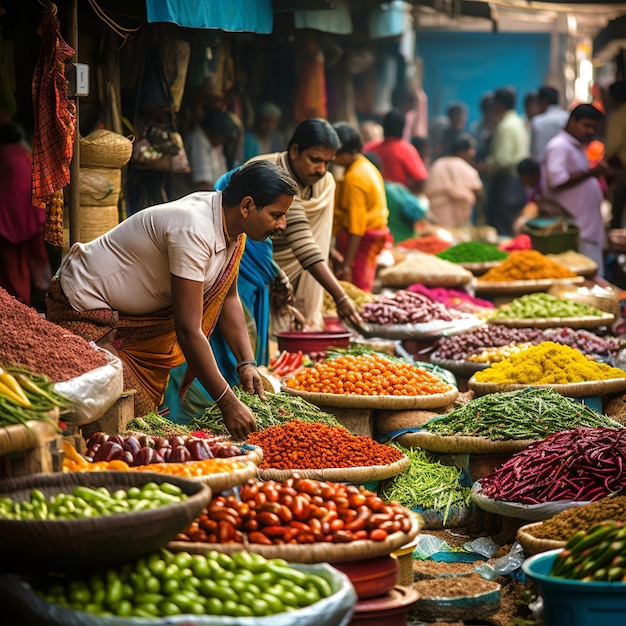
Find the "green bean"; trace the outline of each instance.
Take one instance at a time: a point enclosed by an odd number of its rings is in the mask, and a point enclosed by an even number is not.
[[[509,392],[493,393],[475,399],[447,414],[435,418],[423,425],[426,430],[444,436],[479,436],[494,440],[542,439],[554,433],[579,427],[606,427],[619,428],[624,426],[584,405],[561,395],[551,389],[525,389]]]
[[[470,488],[461,486],[460,481],[462,470],[455,466],[443,465],[432,456],[421,448],[407,449],[397,446],[410,459],[410,464],[407,470],[401,474],[386,482],[382,488],[381,495],[386,501],[396,501],[408,508],[425,510],[430,509],[443,512],[443,522],[445,526],[452,506],[468,508],[471,502]]]

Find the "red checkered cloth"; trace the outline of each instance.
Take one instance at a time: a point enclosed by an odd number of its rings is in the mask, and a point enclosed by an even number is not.
[[[55,245],[61,245],[63,239],[62,222],[58,215],[58,202],[53,204],[53,197],[70,182],[70,165],[72,158],[76,127],[76,104],[67,97],[67,80],[65,76],[65,62],[74,55],[74,50],[61,38],[59,21],[50,11],[44,11],[40,25],[37,31],[42,40],[39,57],[33,76],[32,89],[34,120],[32,185],[32,204],[47,210],[46,239]]]

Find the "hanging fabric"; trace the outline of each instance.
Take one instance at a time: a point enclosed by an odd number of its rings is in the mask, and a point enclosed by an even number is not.
[[[297,124],[306,119],[320,117],[327,118],[327,108],[324,55],[315,38],[311,37],[306,42],[303,56],[300,62],[298,80],[294,110],[294,118]]]
[[[51,11],[44,11],[40,25],[37,32],[41,39],[40,54],[33,74],[32,89],[34,116],[32,188],[32,204],[46,209],[46,222],[45,239],[53,245],[63,246],[62,191],[70,182],[70,164],[72,159],[76,126],[76,104],[67,97],[68,82],[65,76],[65,64],[76,52],[61,38],[59,21]]]

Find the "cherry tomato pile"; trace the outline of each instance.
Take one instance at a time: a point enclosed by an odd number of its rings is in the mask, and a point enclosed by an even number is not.
[[[342,427],[334,427],[319,423],[310,423],[299,420],[291,420],[285,424],[270,427],[251,433],[246,442],[260,447],[264,453],[260,469],[270,468],[283,470],[294,469],[322,469],[389,465],[404,458],[403,452],[394,447],[382,444],[369,437],[355,435]]]
[[[408,532],[411,527],[411,519],[408,510],[395,502],[387,503],[363,487],[298,478],[291,478],[284,482],[266,481],[250,481],[240,489],[239,499],[232,495],[216,497],[199,518],[185,532],[178,535],[176,540],[215,543],[242,543],[244,532],[251,543],[268,545],[277,544],[307,544],[319,542],[348,543],[357,540],[384,541],[390,534],[401,531]]]
[[[314,367],[303,368],[285,382],[287,386],[295,390],[317,393],[374,396],[421,396],[449,392],[452,387],[424,369],[403,361],[389,359],[379,354],[354,355],[346,354],[317,363]]]

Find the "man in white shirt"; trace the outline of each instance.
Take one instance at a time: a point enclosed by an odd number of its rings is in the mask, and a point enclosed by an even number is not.
[[[208,338],[217,324],[238,362],[236,369],[243,389],[265,398],[237,289],[236,279],[247,236],[260,242],[286,228],[286,214],[300,188],[284,169],[263,160],[241,167],[223,192],[197,192],[179,200],[143,209],[94,241],[74,244],[63,261],[46,297],[48,319],[116,353],[123,362],[125,387],[136,389],[135,414],[141,416],[158,409],[162,401],[171,369],[186,360],[188,368],[181,390],[185,390],[196,376],[219,406],[227,428],[235,438],[242,439],[255,428],[254,416],[248,407],[239,401],[217,366]]]
[[[531,123],[531,157],[540,164],[543,161],[546,145],[559,131],[564,129],[569,119],[569,113],[559,106],[559,96],[558,92],[555,88],[547,86],[542,86],[538,93],[538,99],[541,112],[532,118]]]
[[[587,143],[594,137],[598,122],[603,118],[603,114],[591,104],[582,104],[573,109],[564,130],[559,131],[548,143],[542,168],[542,189],[544,197],[555,201],[564,207],[574,220],[579,230],[579,252],[594,260],[602,272],[604,265],[603,253],[604,235],[604,226],[600,209],[603,195],[598,178],[608,172],[608,165],[603,161],[591,169],[585,149]]]

